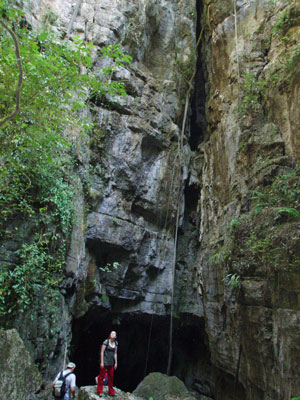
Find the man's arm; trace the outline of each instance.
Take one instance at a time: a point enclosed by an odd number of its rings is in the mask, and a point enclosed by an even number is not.
[[[74,399],[76,396],[76,390],[75,392],[76,386],[76,379],[75,374],[72,373],[70,376],[71,378],[70,386],[70,390],[73,396]]]
[[[76,397],[76,393],[75,388],[76,387],[72,386],[70,388],[71,393],[72,393],[74,399]]]

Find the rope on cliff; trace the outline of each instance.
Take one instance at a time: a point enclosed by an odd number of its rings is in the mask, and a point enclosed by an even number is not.
[[[176,160],[178,156],[180,161],[179,165],[178,186],[177,202],[176,221],[175,227],[174,248],[172,267],[172,273],[171,306],[170,317],[169,340],[169,349],[167,370],[167,374],[170,375],[171,371],[171,367],[173,354],[173,325],[174,303],[174,297],[175,275],[177,252],[178,230],[179,226],[180,208],[180,204],[184,186],[183,183],[183,144],[184,134],[186,126],[186,122],[190,96],[193,88],[192,84],[196,74],[197,70],[197,60],[196,65],[194,69],[193,73],[188,83],[188,88],[185,100],[185,104],[184,115],[182,125],[181,133],[178,139],[178,152]],[[196,45],[196,53],[203,34],[204,29],[204,25],[203,23]]]
[[[242,344],[240,344],[239,349],[238,359],[236,371],[235,378],[235,383],[234,392],[235,396],[236,396],[238,381],[240,365],[242,350]]]
[[[233,0],[234,10],[234,14],[235,32],[235,38],[236,52],[237,66],[238,84],[239,86],[240,80],[240,71],[239,62],[238,45],[238,38],[237,21],[237,15],[236,0]]]
[[[149,354],[151,339],[152,332],[153,318],[153,313],[151,316],[150,330],[149,328],[148,344],[147,349],[146,359],[144,373],[144,377],[146,376],[147,372],[148,362],[149,358]]]
[[[4,125],[19,113],[20,109],[20,96],[23,79],[23,71],[22,66],[18,41],[16,36],[12,30],[2,21],[0,19],[0,25],[9,33],[13,40],[14,41],[15,51],[17,62],[19,73],[18,83],[16,93],[16,104],[15,109],[12,113],[2,120],[0,122],[0,128]]]
[[[70,22],[67,31],[66,36],[69,37],[72,31],[74,22],[78,14],[81,4],[82,0],[77,0],[77,2]]]
[[[67,351],[68,347],[67,342],[66,325],[65,323],[66,319],[64,303],[64,299],[62,295],[61,304],[62,302],[62,307],[63,319],[62,317],[63,325],[63,329],[64,347],[65,345],[64,352],[63,369],[64,370],[66,366]]]

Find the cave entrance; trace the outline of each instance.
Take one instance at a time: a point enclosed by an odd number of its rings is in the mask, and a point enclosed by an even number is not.
[[[168,354],[168,320],[162,317],[147,315],[148,314],[138,316],[124,315],[120,317],[102,314],[97,311],[91,312],[90,310],[85,316],[74,321],[73,326],[73,337],[71,345],[71,352],[70,359],[76,363],[77,386],[95,385],[95,378],[99,372],[99,365],[100,349],[102,342],[108,337],[109,332],[113,330],[117,332],[118,350],[118,368],[114,380],[114,385],[124,391],[129,392],[133,391],[144,377],[151,372],[156,371],[166,373]]]
[[[99,372],[99,358],[101,345],[111,331],[115,329],[119,346],[118,351],[118,367],[114,380],[114,385],[124,391],[132,392],[143,379],[147,375],[152,371],[166,373],[167,367],[169,344],[169,316],[161,316],[145,314],[113,314],[106,310],[89,310],[84,317],[74,320],[70,359],[76,363],[77,386],[95,385],[95,378]],[[203,360],[209,358],[204,336],[204,322],[202,318],[191,319],[191,317],[182,315],[180,319],[174,321],[173,360],[172,375],[176,375],[195,391],[203,387],[205,377],[201,365],[207,367]],[[200,376],[194,373],[195,369],[202,370]]]

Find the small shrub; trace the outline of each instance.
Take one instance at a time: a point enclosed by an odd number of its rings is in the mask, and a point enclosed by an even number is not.
[[[223,278],[223,280],[225,283],[229,282],[229,284],[230,288],[234,291],[237,291],[240,287],[241,283],[240,282],[240,276],[236,273],[232,274],[227,274],[225,278]]]
[[[241,100],[239,104],[238,109],[239,114],[249,114],[258,112],[261,108],[261,105],[265,99],[265,90],[267,86],[267,82],[264,80],[257,80],[254,74],[248,73],[242,77],[241,92]]]

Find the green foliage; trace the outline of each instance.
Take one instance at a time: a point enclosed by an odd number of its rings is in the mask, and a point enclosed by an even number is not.
[[[217,251],[209,258],[208,262],[211,264],[217,264],[223,261],[223,255],[221,251]]]
[[[103,267],[99,267],[99,270],[103,272],[108,272],[108,273],[118,269],[121,265],[119,262],[114,262],[111,264],[112,263],[108,263]]]
[[[300,7],[298,6],[293,6],[289,8],[289,9],[282,12],[278,21],[274,26],[273,31],[273,33],[279,37],[283,38],[291,27],[300,25]]]
[[[239,223],[239,220],[235,218],[233,218],[230,222],[229,226],[229,230],[232,232],[236,229]]]
[[[242,77],[241,92],[241,100],[238,108],[238,112],[243,115],[244,114],[250,114],[259,111],[262,103],[265,99],[265,90],[268,83],[264,80],[257,80],[254,74],[249,73]]]
[[[300,215],[300,205],[299,201],[300,189],[299,166],[286,174],[276,177],[276,178],[271,186],[265,188],[265,192],[253,191],[253,195],[252,199],[256,201],[254,210],[256,214],[266,207],[273,208],[277,215],[276,220],[279,220],[281,216],[285,216],[299,219]]]
[[[102,49],[100,56],[109,59],[109,67],[101,71],[94,72],[92,56],[93,44],[76,39],[72,42],[60,40],[51,30],[34,31],[28,26],[23,13],[16,8],[9,6],[9,1],[0,0],[0,17],[16,36],[19,46],[24,76],[21,89],[20,112],[0,129],[0,240],[4,244],[0,251],[8,261],[0,266],[0,316],[3,323],[11,321],[16,314],[27,309],[41,286],[51,289],[57,288],[63,276],[63,272],[73,219],[76,175],[75,174],[76,163],[71,146],[79,132],[88,132],[94,128],[92,122],[82,117],[81,111],[88,106],[86,99],[96,96],[125,95],[124,82],[113,82],[112,77],[113,71],[131,61],[130,57],[123,54],[119,46],[115,45]],[[8,32],[0,27],[0,122],[15,109],[15,100],[19,71],[17,67],[14,42]],[[6,254],[5,243],[18,235],[18,228],[24,221],[36,234],[22,238],[23,246],[14,252],[18,259],[17,264],[10,263],[9,253]],[[49,25],[55,16],[49,14],[44,25]]]
[[[271,86],[276,87],[280,89],[285,91],[291,87],[296,79],[298,79],[298,70],[300,59],[300,45],[296,44],[285,48],[278,58],[278,60],[275,64],[275,69],[271,74],[269,80]],[[288,41],[289,39],[285,36],[284,40]]]
[[[0,315],[2,319],[2,324],[4,325],[9,322],[11,318],[15,316],[15,314],[24,312],[32,302],[34,297],[38,294],[43,287],[52,288],[57,288],[62,278],[62,274],[57,275],[57,272],[62,272],[62,259],[56,259],[50,254],[49,247],[49,242],[46,240],[39,243],[35,242],[31,244],[23,244],[20,250],[17,251],[20,258],[20,264],[15,266],[15,268],[1,271],[0,278]],[[65,255],[61,253],[61,258]]]
[[[124,82],[114,82],[110,80],[111,74],[116,68],[130,61],[130,56],[122,56],[122,51],[118,45],[113,45],[102,49],[100,56],[110,58],[114,61],[113,65],[102,70],[101,81],[93,71],[93,66],[91,54],[93,45],[77,39],[73,43],[59,40],[52,32],[48,31],[35,32],[21,27],[15,30],[19,41],[24,76],[21,99],[21,113],[17,119],[17,129],[25,131],[35,123],[38,130],[57,132],[61,130],[66,122],[80,122],[77,112],[86,107],[84,99],[88,96],[110,94],[125,94]],[[0,81],[4,83],[0,87],[0,115],[7,115],[14,106],[15,85],[17,80],[18,72],[15,66],[15,56],[11,38],[3,31],[1,40]],[[21,26],[19,12],[11,24]],[[83,74],[79,73],[83,68],[87,72]],[[85,128],[90,129],[89,125],[86,121]]]
[[[240,282],[240,276],[236,273],[232,274],[231,272],[231,274],[227,274],[225,278],[223,278],[223,280],[226,284],[228,282],[230,287],[233,291],[237,291],[240,287],[241,283]]]
[[[234,233],[233,247],[229,259],[229,264],[233,262],[239,264],[238,257],[242,258],[246,257],[249,261],[261,266],[264,266],[269,273],[283,270],[292,272],[299,267],[300,257],[297,241],[299,225],[300,209],[299,199],[300,189],[300,177],[299,165],[285,174],[277,176],[271,185],[264,188],[263,192],[253,191],[253,198],[254,202],[251,213],[245,217],[245,221],[240,223]]]
[[[262,254],[266,253],[267,250],[271,244],[271,242],[269,238],[264,238],[266,237],[261,238],[257,236],[256,231],[252,231],[250,234],[250,238],[249,239],[246,243],[247,247],[254,251],[257,254]]]
[[[102,294],[101,298],[102,302],[106,302],[108,298],[109,297],[105,294]]]
[[[210,259],[210,263],[216,266],[222,265],[222,270],[227,271],[223,280],[232,290],[239,290],[242,278],[246,276],[259,277],[268,281],[270,289],[274,284],[274,290],[278,295],[278,302],[282,295],[278,292],[280,285],[285,288],[289,279],[294,279],[299,272],[300,259],[299,236],[299,226],[300,206],[299,202],[300,188],[300,169],[297,164],[295,168],[287,170],[287,172],[274,178],[273,183],[253,193],[251,208],[249,212],[241,215],[238,219],[233,219],[229,225],[225,242]]]
[[[285,43],[284,48],[278,58],[278,62],[274,64],[275,68],[270,77],[270,84],[284,90],[291,87],[295,79],[298,79],[298,73],[300,57],[300,46],[290,30],[292,27],[300,25],[300,7],[296,5],[293,5],[281,13],[279,19],[272,29],[272,33],[274,37]]]
[[[224,245],[223,246],[219,246],[218,250],[209,258],[208,263],[211,264],[219,265],[225,263],[227,259],[230,254],[230,250]]]
[[[135,48],[138,48],[141,44],[142,34],[143,30],[140,23],[141,19],[141,12],[142,11],[138,10],[134,17],[130,17],[128,23],[128,25],[126,26],[122,42],[129,42],[133,43]]]

